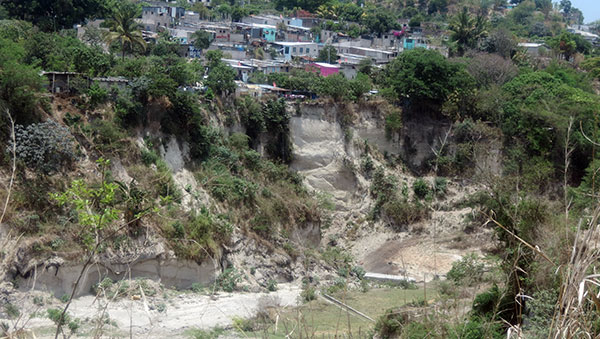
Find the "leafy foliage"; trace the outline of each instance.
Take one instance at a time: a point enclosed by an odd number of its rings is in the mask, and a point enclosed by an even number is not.
[[[466,74],[461,66],[450,62],[436,51],[421,49],[415,49],[404,52],[387,66],[384,72],[383,84],[392,88],[399,99],[408,100],[412,105],[413,109],[417,109],[417,102],[420,110],[431,109],[437,110],[452,93],[460,88],[470,86],[470,76]]]
[[[44,174],[50,174],[61,170],[61,169],[70,167],[77,158],[74,139],[68,130],[64,127],[51,120],[42,123],[32,124],[26,127],[19,125],[15,126],[16,156],[30,168]],[[12,144],[8,147],[12,150]]]

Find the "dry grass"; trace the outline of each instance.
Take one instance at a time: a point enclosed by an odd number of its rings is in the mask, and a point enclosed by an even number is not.
[[[598,235],[600,231],[600,207],[597,207],[587,225],[583,225],[583,221],[579,222],[571,252],[570,259],[567,265],[559,268],[562,274],[563,278],[551,333],[554,338],[596,337],[598,330],[596,324],[600,310],[600,276],[597,272],[597,264],[600,259],[600,239]]]

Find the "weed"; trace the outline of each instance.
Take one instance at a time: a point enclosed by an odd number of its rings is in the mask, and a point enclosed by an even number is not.
[[[237,289],[237,284],[242,281],[242,276],[234,267],[229,267],[222,272],[219,276],[216,281],[217,286],[224,291],[228,292],[232,292]]]

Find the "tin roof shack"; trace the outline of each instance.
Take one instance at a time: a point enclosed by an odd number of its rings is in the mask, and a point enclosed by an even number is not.
[[[185,15],[185,9],[182,7],[173,7],[166,5],[144,6],[142,9],[142,17],[141,21],[142,25],[145,30],[154,32],[158,31],[162,28],[172,28],[176,26],[181,18]]]
[[[98,85],[98,86],[107,90],[109,90],[115,87],[121,90],[125,89],[129,83],[129,79],[122,77],[96,77],[91,79],[93,83],[99,84]]]
[[[89,86],[89,78],[84,75],[80,73],[74,72],[64,72],[46,71],[42,71],[41,75],[46,77],[48,79],[47,88],[51,93],[71,93],[74,88],[78,85]]]
[[[274,42],[273,44],[283,56],[285,61],[289,61],[295,57],[303,57],[316,58],[318,55],[318,44],[311,42]]]
[[[306,69],[308,71],[315,71],[315,70],[322,76],[326,77],[333,74],[339,73],[340,69],[340,66],[336,64],[332,64],[321,62],[315,62],[308,65]]]
[[[527,42],[525,43],[520,43],[519,42],[518,47],[523,48],[526,52],[529,55],[533,57],[541,57],[548,56],[548,54],[549,48],[543,43],[535,43]]]

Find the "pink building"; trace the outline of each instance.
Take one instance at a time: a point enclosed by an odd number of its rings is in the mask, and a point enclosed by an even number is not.
[[[310,67],[316,70],[318,69],[320,75],[324,76],[325,77],[339,72],[340,66],[336,64],[332,64],[321,62],[310,63]]]

